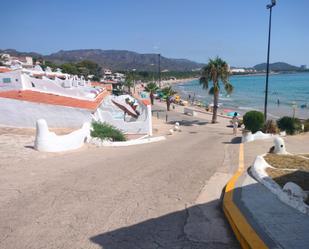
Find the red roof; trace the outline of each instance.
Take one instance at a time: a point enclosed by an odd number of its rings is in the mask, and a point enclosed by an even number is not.
[[[3,67],[0,67],[0,73],[4,73],[12,71],[11,70],[11,69]]]
[[[17,90],[14,90],[10,91],[0,92],[0,97],[5,98],[15,99],[19,100],[39,103],[55,105],[72,107],[77,108],[88,109],[93,111],[96,110],[101,103],[104,98],[110,94],[108,91],[104,91],[98,95],[96,99],[94,101],[75,99],[77,98],[66,97],[52,94],[44,93],[28,90],[19,91]]]

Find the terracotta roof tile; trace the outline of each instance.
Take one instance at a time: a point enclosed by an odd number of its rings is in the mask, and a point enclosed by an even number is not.
[[[0,92],[0,97],[5,98],[15,99],[19,100],[39,103],[55,105],[72,107],[92,110],[96,110],[101,103],[104,98],[110,94],[108,91],[104,91],[98,95],[96,99],[94,101],[82,100],[74,98],[61,96],[52,94],[44,93],[28,90],[19,91],[17,90],[14,90],[10,91]]]
[[[3,67],[0,67],[0,73],[4,73],[12,71],[11,69]]]

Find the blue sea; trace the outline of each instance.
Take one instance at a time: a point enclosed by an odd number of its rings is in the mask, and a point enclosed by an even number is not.
[[[309,73],[291,73],[289,74],[273,74],[269,76],[268,110],[269,117],[276,118],[286,115],[292,116],[295,108],[295,116],[301,118],[309,118]],[[221,90],[219,101],[222,105],[223,108],[231,109],[239,112],[242,114],[249,110],[256,110],[263,111],[264,107],[265,81],[265,75],[247,75],[245,76],[231,76],[230,81],[234,87],[234,92],[230,95],[227,95]],[[183,98],[187,98],[189,94],[197,100],[207,105],[207,104],[212,103],[212,96],[207,93],[207,90],[203,89],[198,80],[191,81],[175,85],[173,87]],[[303,106],[307,104],[307,108]]]

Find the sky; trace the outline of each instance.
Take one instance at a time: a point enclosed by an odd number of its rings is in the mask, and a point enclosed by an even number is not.
[[[201,0],[57,0],[19,0],[9,1],[1,0],[1,16],[0,49],[12,48],[21,51],[31,51],[48,54],[63,50],[86,49],[112,49],[129,50],[144,53],[161,53],[164,57],[175,58],[183,58],[205,63],[211,58],[219,56],[233,66],[251,66],[266,61],[269,12],[265,7],[271,0],[223,0],[219,1]],[[278,0],[277,5],[273,8],[271,42],[271,62],[283,61],[298,66],[305,64],[309,67],[309,0]]]

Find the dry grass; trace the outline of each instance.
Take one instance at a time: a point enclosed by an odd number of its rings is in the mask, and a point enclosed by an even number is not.
[[[267,168],[266,171],[269,176],[278,184],[282,187],[288,182],[292,182],[295,183],[300,186],[303,190],[308,191],[309,191],[309,172],[303,171],[296,171],[292,172],[290,171],[277,169]],[[308,205],[309,197],[306,201]]]
[[[295,169],[303,171],[309,171],[309,160],[303,158],[296,155],[282,155],[272,154],[268,154],[263,158],[265,159],[267,163],[276,168],[281,169],[285,169],[283,168],[290,169]]]
[[[309,159],[309,154],[301,154],[301,156],[303,156]]]
[[[290,171],[278,169],[267,168],[266,171],[269,176],[282,187],[288,182],[293,182],[300,186],[303,189],[307,191],[309,190],[309,172],[305,171]]]

